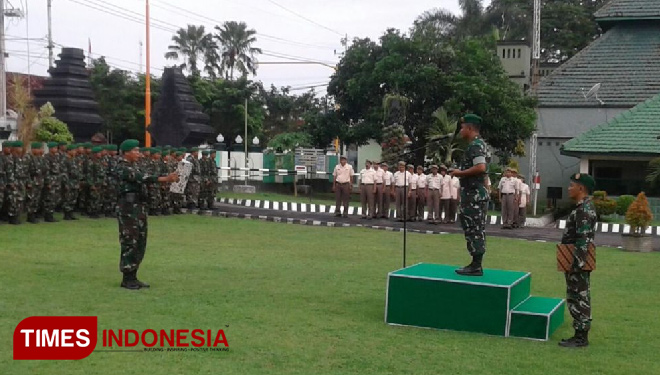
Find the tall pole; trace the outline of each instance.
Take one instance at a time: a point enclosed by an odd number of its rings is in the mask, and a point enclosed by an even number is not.
[[[244,157],[245,155],[245,167],[247,170],[248,166],[248,98],[246,98],[245,101],[245,107],[244,105],[245,113],[245,137],[244,141],[245,151]],[[245,174],[245,185],[249,184],[248,183],[248,172],[246,169]]]
[[[146,63],[145,86],[145,147],[151,147],[151,139],[150,134],[148,129],[151,123],[151,100],[150,77],[150,21],[149,4],[149,0],[146,0],[146,12],[145,10],[146,18]]]
[[[534,0],[533,30],[532,51],[532,88],[533,92],[536,92],[537,87],[539,80],[540,48],[541,50],[540,41],[541,8],[540,0]]]
[[[0,0],[0,110],[1,112],[0,119],[2,119],[4,126],[4,121],[6,118],[7,107],[6,100],[6,95],[7,91],[6,88],[5,55],[6,51],[5,46],[5,36],[4,32],[5,28],[4,16],[5,8],[5,4],[4,0]]]
[[[54,63],[53,50],[52,27],[52,15],[51,11],[52,5],[52,0],[47,0],[47,7],[48,29],[48,43],[47,47],[49,51],[49,68],[53,67]]]

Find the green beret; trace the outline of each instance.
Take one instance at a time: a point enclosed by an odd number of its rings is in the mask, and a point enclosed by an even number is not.
[[[202,153],[202,155],[209,156],[210,154],[210,150],[203,150]]]
[[[178,151],[176,151],[176,156],[183,156],[184,154],[184,152]]]
[[[108,150],[111,151],[118,151],[118,146],[113,144],[109,144],[111,145],[108,145]]]
[[[463,123],[467,123],[471,124],[480,125],[482,121],[481,117],[475,114],[467,114],[463,116],[462,121]]]
[[[190,150],[191,154],[193,152],[198,152],[199,150],[199,148],[197,147],[192,147]]]
[[[146,147],[140,147],[139,150],[140,152],[144,152],[147,151],[148,148]]]
[[[155,147],[151,148],[152,155],[153,154],[160,154],[162,152],[160,148],[158,147]]]
[[[91,142],[87,142],[82,145],[84,145],[84,149],[85,148],[91,149],[93,147]]]
[[[43,143],[41,142],[32,142],[30,146],[33,149],[39,149],[43,148]]]
[[[23,142],[21,141],[14,141],[13,143],[13,147],[23,147]]]
[[[4,149],[5,148],[9,148],[14,147],[13,144],[15,142],[11,141],[7,141],[3,142],[3,144]]]
[[[76,144],[76,147],[79,148],[84,148],[84,146],[85,148],[84,143],[83,143]]]
[[[595,180],[590,175],[582,173],[578,173],[572,176],[571,175],[570,180],[576,183],[578,183],[586,187],[589,193],[593,193],[595,186]]]
[[[71,144],[67,146],[67,151],[76,150],[78,147],[79,146],[75,144]]]
[[[182,147],[177,150],[184,153],[188,152],[186,151],[188,150],[184,147]]]
[[[97,146],[93,147],[91,151],[95,154],[98,153],[102,152],[105,149],[101,146]]]
[[[65,142],[60,142],[59,141],[58,146],[65,146],[69,143]]]
[[[47,143],[47,147],[50,148],[56,147],[58,146],[58,142],[52,142],[52,141]]]
[[[137,147],[139,147],[139,141],[134,139],[128,139],[124,141],[123,141],[120,146],[120,150],[126,152],[130,151]]]

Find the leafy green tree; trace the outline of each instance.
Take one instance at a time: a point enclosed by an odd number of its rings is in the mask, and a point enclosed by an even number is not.
[[[227,79],[234,80],[234,69],[238,70],[243,77],[249,74],[256,74],[256,59],[257,55],[262,53],[262,49],[253,46],[257,41],[255,29],[248,29],[246,22],[227,21],[221,26],[214,27],[218,33],[214,36],[221,49],[221,66],[225,70]]]
[[[54,141],[59,142],[73,142],[73,135],[69,130],[67,124],[53,117],[55,111],[53,107],[50,103],[45,103],[40,109],[38,115],[38,125],[35,134],[35,138],[37,141],[46,142]]]
[[[454,156],[457,152],[462,150],[460,146],[461,142],[458,138],[458,121],[454,118],[450,118],[444,108],[438,108],[432,115],[435,121],[432,123],[427,136],[428,143],[427,150],[427,155],[436,163],[444,164],[449,167],[453,164]]]
[[[319,110],[321,104],[313,91],[306,92],[300,95],[292,95],[288,86],[278,89],[274,86],[271,86],[270,90],[261,90],[260,94],[265,102],[266,110],[263,127],[265,137],[270,139],[281,133],[297,132],[301,130],[304,124],[304,116],[307,112]]]
[[[192,75],[199,75],[200,71],[199,66],[200,60],[206,60],[210,64],[206,64],[205,71],[215,73],[215,66],[212,65],[217,63],[216,53],[217,47],[215,44],[211,33],[206,33],[204,26],[187,25],[187,28],[180,28],[172,38],[173,44],[168,47],[169,51],[165,55],[166,58],[176,60],[182,59],[185,61],[179,66],[190,71]]]
[[[307,148],[312,147],[312,139],[310,135],[306,133],[302,132],[294,132],[290,133],[282,133],[278,135],[271,139],[268,143],[268,147],[269,147],[275,150],[287,151],[291,151],[298,147],[302,147]]]
[[[303,131],[310,135],[314,147],[322,149],[329,146],[338,137],[342,143],[346,137],[348,132],[348,127],[345,122],[342,121],[336,111],[311,110],[306,113],[304,117],[304,122]]]
[[[487,35],[492,33],[493,27],[487,20],[482,0],[458,0],[461,11],[461,15],[455,15],[449,11],[441,8],[437,8],[424,12],[414,21],[413,33],[424,34],[427,36],[448,36],[453,38],[462,39],[470,37]]]

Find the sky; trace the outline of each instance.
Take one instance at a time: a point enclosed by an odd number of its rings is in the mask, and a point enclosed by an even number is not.
[[[458,0],[185,0],[150,0],[151,26],[151,74],[161,76],[163,67],[173,65],[174,61],[163,58],[176,30],[189,24],[204,25],[207,31],[226,21],[243,21],[257,32],[257,45],[265,53],[257,58],[261,62],[313,61],[332,66],[338,63],[342,49],[341,38],[346,35],[351,39],[358,37],[378,38],[389,27],[407,31],[417,16],[427,10],[439,7],[458,13]],[[122,69],[137,72],[146,70],[146,49],[144,19],[146,0],[52,0],[52,27],[55,61],[62,46],[81,48],[87,53],[90,43],[92,58],[105,56],[109,64]],[[21,18],[6,18],[5,27],[8,71],[43,75],[47,75],[48,55],[46,38],[48,33],[47,20],[47,0],[5,0],[5,7],[20,9],[28,16]],[[319,64],[301,65],[260,65],[255,79],[262,81],[267,88],[271,85],[292,87],[295,93],[302,93],[312,86],[323,96],[333,68]]]

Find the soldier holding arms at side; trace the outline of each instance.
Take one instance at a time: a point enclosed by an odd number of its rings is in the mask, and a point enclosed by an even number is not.
[[[348,217],[348,210],[352,187],[354,171],[352,166],[347,163],[347,158],[344,156],[340,156],[340,164],[336,165],[333,174],[333,186],[332,190],[335,194],[336,200],[335,216],[342,216],[341,207],[344,206],[343,217]]]

